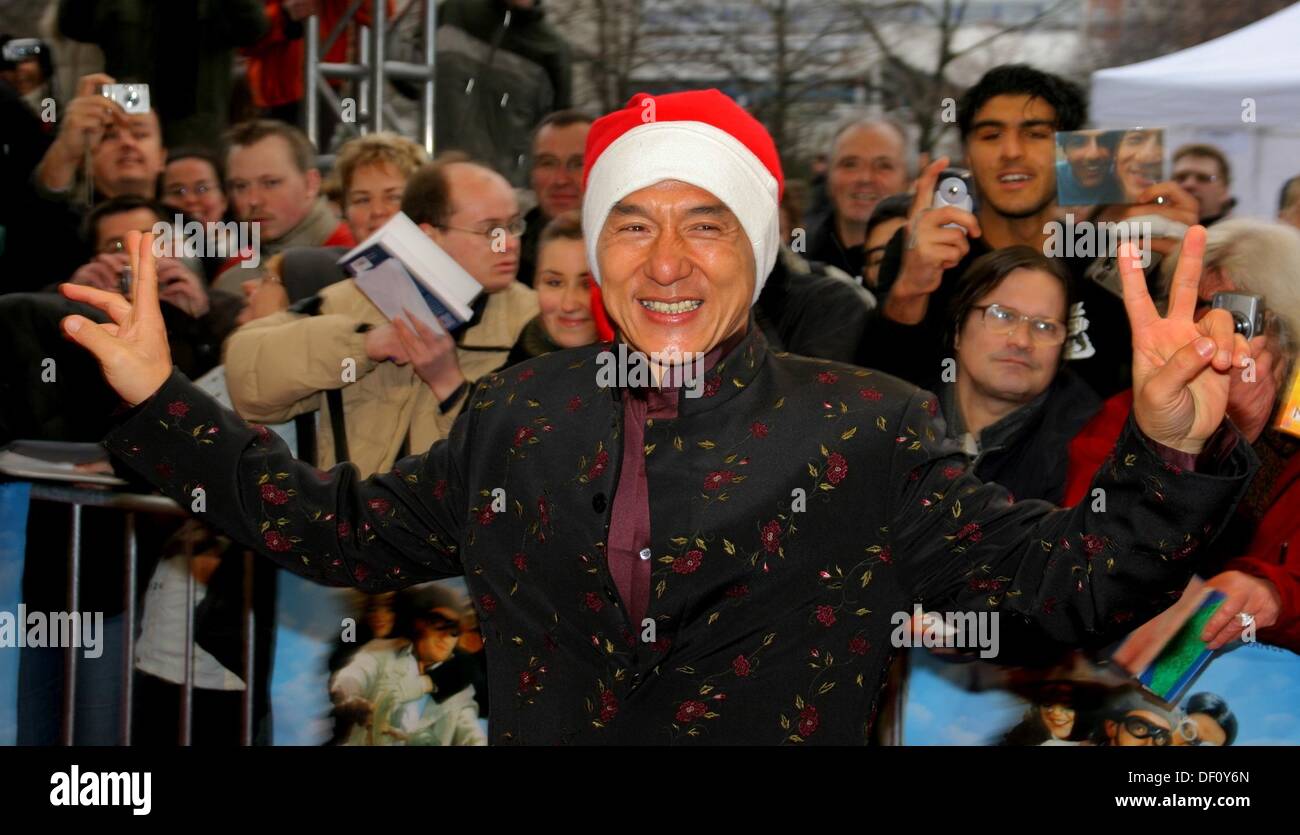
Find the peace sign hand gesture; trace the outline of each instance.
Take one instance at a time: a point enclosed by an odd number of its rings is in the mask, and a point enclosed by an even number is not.
[[[1161,318],[1152,302],[1141,266],[1130,244],[1121,245],[1118,257],[1124,301],[1133,333],[1133,413],[1138,426],[1147,437],[1166,446],[1196,455],[1224,421],[1232,372],[1245,366],[1251,351],[1242,335],[1235,333],[1232,315],[1227,310],[1212,310],[1198,321],[1194,320],[1207,233],[1202,226],[1192,226],[1186,234],[1171,288],[1168,316]]]

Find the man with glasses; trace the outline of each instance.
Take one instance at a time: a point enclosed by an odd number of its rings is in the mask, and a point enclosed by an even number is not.
[[[1171,180],[1196,198],[1199,208],[1199,223],[1208,226],[1228,216],[1237,202],[1230,194],[1230,166],[1225,154],[1217,147],[1206,144],[1187,144],[1176,150],[1173,157],[1173,171]]]
[[[956,359],[952,374],[941,374],[936,383],[949,437],[961,443],[978,477],[1006,486],[1016,498],[1039,498],[1059,504],[1064,489],[1069,441],[1100,408],[1100,400],[1078,376],[1063,366],[1071,285],[1059,264],[1027,246],[1013,246],[986,254],[973,262],[951,303],[951,355]]]
[[[1174,738],[1173,723],[1170,716],[1153,702],[1147,700],[1137,690],[1123,690],[1109,702],[1106,708],[1104,717],[1095,730],[1093,739],[1096,745],[1103,746],[1135,747],[1148,746],[1162,747],[1172,745]]]
[[[530,184],[538,203],[525,216],[528,227],[523,236],[518,278],[525,285],[532,286],[541,231],[551,220],[563,213],[580,208],[583,191],[583,162],[585,145],[591,122],[591,118],[576,110],[562,110],[550,114],[539,123],[533,138]]]
[[[272,425],[318,409],[330,417],[318,421],[317,465],[326,468],[347,457],[364,477],[390,468],[399,457],[446,437],[473,381],[503,365],[525,324],[539,312],[535,292],[515,281],[524,224],[513,189],[502,176],[458,153],[448,153],[418,169],[407,182],[400,209],[484,288],[468,323],[452,335],[433,333],[420,323],[390,322],[349,279],[330,285],[306,305],[249,322],[229,337],[225,358],[233,405],[244,418]],[[340,390],[341,415],[331,414],[329,391]]]

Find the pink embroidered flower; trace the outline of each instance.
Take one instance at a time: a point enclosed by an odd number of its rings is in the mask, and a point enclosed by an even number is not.
[[[391,504],[388,500],[379,498],[367,500],[367,505],[370,510],[381,515],[386,514],[391,508]]]
[[[743,584],[738,584],[732,586],[726,590],[725,595],[726,597],[735,599],[747,596],[749,592],[748,586]]]
[[[747,677],[751,671],[751,666],[746,656],[742,654],[736,657],[732,663],[734,673],[739,677]]]
[[[838,452],[832,453],[828,456],[825,474],[826,480],[832,485],[838,485],[847,476],[848,468],[846,459]]]
[[[771,520],[762,528],[760,540],[764,549],[769,553],[773,553],[777,552],[780,546],[781,528],[779,521],[775,520]]]
[[[337,524],[337,534],[339,538],[344,538],[348,537],[351,531],[350,523],[344,521]]]
[[[369,573],[369,570],[367,566],[363,564],[357,564],[354,568],[352,573],[355,580],[359,583],[364,583],[368,577]]]
[[[823,626],[828,627],[832,626],[837,621],[833,607],[829,605],[818,605],[816,613],[816,618]]]
[[[870,649],[870,642],[864,637],[859,635],[851,639],[848,646],[850,652],[857,655],[865,655]]]
[[[923,406],[932,418],[938,414],[939,406],[937,399],[933,400],[928,400],[923,402],[922,406]]]
[[[819,713],[814,705],[806,705],[800,713],[799,718],[798,729],[800,736],[807,738],[817,731],[820,723]]]
[[[687,700],[680,705],[675,717],[677,722],[686,723],[691,723],[702,717],[707,711],[707,706],[702,702],[691,700]]]
[[[532,671],[524,671],[519,674],[518,685],[518,692],[521,694],[539,685],[538,677]]]
[[[527,555],[523,552],[517,552],[513,558],[513,563],[516,569],[522,572],[527,570]]]
[[[608,463],[609,456],[606,450],[602,449],[597,452],[591,465],[585,474],[589,480],[593,480],[602,475]]]
[[[534,437],[535,433],[530,427],[519,427],[514,434],[512,444],[515,448],[522,446]]]
[[[266,483],[261,486],[260,494],[263,501],[273,505],[283,505],[287,503],[289,498],[287,492],[272,484]]]
[[[730,483],[732,479],[733,473],[728,470],[710,472],[704,481],[703,489],[708,490],[716,490]]]
[[[671,566],[673,571],[679,574],[691,574],[701,566],[703,553],[699,550],[692,550],[683,555],[678,557],[672,562]]]
[[[943,473],[944,477],[950,480],[954,479],[963,474],[964,468],[952,465],[946,465],[943,469]]]
[[[485,616],[491,615],[495,610],[497,606],[497,601],[493,595],[489,594],[484,594],[479,597],[479,606]]]
[[[1081,536],[1086,556],[1090,558],[1104,550],[1105,544],[1103,539],[1099,536],[1095,534],[1085,534]]]
[[[763,422],[754,422],[751,427],[751,435],[757,439],[762,439],[766,437],[768,433],[768,428]]]
[[[581,409],[583,404],[581,396],[573,396],[568,402],[566,408],[568,412],[573,413]]]
[[[880,401],[883,397],[883,393],[874,388],[859,389],[859,396],[863,399],[869,401]]]
[[[890,546],[884,546],[878,555],[881,562],[884,564],[888,565],[892,563],[892,551]]]
[[[182,401],[175,401],[167,405],[166,410],[168,415],[179,418],[183,418],[190,412],[190,406]]]
[[[516,380],[518,382],[523,382],[534,376],[535,372],[534,368],[526,368],[517,375]]]
[[[484,505],[479,511],[477,515],[477,521],[479,525],[486,527],[492,523],[496,514],[490,505]]]
[[[264,533],[264,542],[269,549],[276,552],[285,552],[291,550],[294,544],[278,530],[269,530]]]
[[[979,542],[982,538],[982,531],[978,522],[969,522],[957,533],[956,538],[960,540],[968,539],[971,542]]]
[[[437,500],[441,500],[445,496],[448,485],[447,479],[440,479],[434,483],[432,490],[433,497]]]
[[[600,698],[601,706],[600,721],[605,722],[611,721],[618,714],[618,702],[616,697],[612,691],[607,689],[601,693]]]
[[[587,592],[584,597],[584,603],[592,612],[600,612],[604,605],[604,602],[599,595],[593,592]]]
[[[817,376],[818,381],[824,384],[835,384],[838,380],[838,375],[830,371],[821,371]]]
[[[720,375],[716,374],[706,378],[703,394],[704,397],[710,397],[715,396],[722,384],[722,380]]]

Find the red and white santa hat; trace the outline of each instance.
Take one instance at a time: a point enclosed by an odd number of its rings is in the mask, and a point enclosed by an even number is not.
[[[660,95],[636,94],[624,108],[601,117],[590,128],[585,151],[585,190],[581,212],[588,262],[597,282],[601,281],[595,247],[609,212],[619,200],[638,190],[665,180],[676,180],[704,189],[718,198],[737,216],[754,250],[756,278],[753,301],[757,300],[781,247],[778,210],[784,183],[779,157],[772,138],[760,122],[718,89]]]

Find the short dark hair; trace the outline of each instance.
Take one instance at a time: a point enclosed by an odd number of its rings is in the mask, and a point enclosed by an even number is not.
[[[540,234],[538,245],[539,250],[548,243],[554,240],[570,240],[582,242],[583,238],[583,232],[581,224],[581,213],[577,210],[570,210],[559,214],[545,225]]]
[[[1279,195],[1279,206],[1278,210],[1279,214],[1285,211],[1292,205],[1300,201],[1300,175],[1296,175],[1285,181]]]
[[[304,174],[315,168],[316,154],[315,146],[303,131],[297,127],[281,121],[270,119],[253,119],[233,125],[225,135],[226,159],[234,148],[249,146],[273,136],[282,138],[289,146],[295,167]]]
[[[1087,121],[1087,96],[1080,86],[1066,79],[1023,64],[1008,64],[991,68],[978,82],[963,93],[958,105],[958,126],[963,140],[969,135],[977,113],[991,98],[1001,95],[1024,95],[1041,99],[1054,109],[1055,131],[1076,131]]]
[[[591,116],[579,110],[573,109],[564,109],[549,113],[542,119],[538,123],[534,129],[533,134],[534,139],[542,129],[549,126],[558,128],[562,128],[577,124],[591,124],[594,120]]]
[[[878,201],[867,222],[866,231],[866,238],[870,238],[872,230],[880,224],[893,219],[908,217],[915,195],[911,193],[900,193],[885,197]]]
[[[1210,144],[1198,143],[1190,143],[1179,147],[1172,156],[1172,164],[1176,164],[1184,156],[1196,156],[1214,159],[1218,164],[1222,173],[1224,186],[1231,185],[1231,171],[1229,162],[1225,154],[1218,148]]]
[[[197,146],[185,146],[173,150],[169,150],[164,168],[164,173],[166,167],[177,161],[188,159],[199,159],[211,166],[216,176],[218,184],[224,189],[225,175],[224,163],[221,157],[208,148]]]
[[[951,347],[966,318],[983,297],[994,291],[1011,272],[1018,269],[1027,269],[1046,272],[1060,282],[1066,297],[1066,317],[1073,301],[1073,287],[1068,275],[1056,260],[1047,257],[1032,247],[1024,245],[1016,245],[990,252],[976,259],[965,272],[950,303],[948,320],[950,330],[947,344]]]
[[[158,201],[134,195],[119,195],[96,204],[86,215],[82,225],[81,234],[88,247],[95,248],[99,223],[103,218],[141,209],[146,209],[152,212],[158,221],[167,222],[169,217],[169,210]]]
[[[436,227],[444,225],[453,212],[450,184],[446,170],[450,164],[474,161],[468,154],[458,151],[448,151],[437,156],[434,160],[423,165],[414,172],[408,180],[401,200],[401,211],[417,224],[426,223]]]
[[[1223,698],[1213,693],[1203,692],[1189,697],[1184,706],[1184,713],[1190,717],[1193,713],[1200,713],[1209,716],[1225,731],[1225,746],[1230,745],[1236,740],[1238,729],[1238,721]]]

